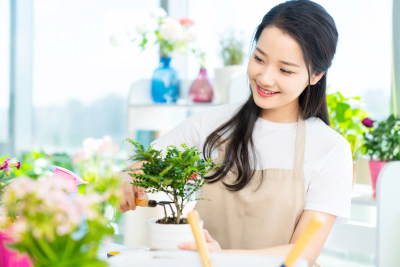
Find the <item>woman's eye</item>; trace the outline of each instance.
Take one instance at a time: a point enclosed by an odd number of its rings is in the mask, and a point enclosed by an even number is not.
[[[262,58],[261,60],[257,55],[254,55],[255,60],[259,62],[262,62]]]
[[[285,70],[286,69],[280,69],[281,71],[282,72],[286,74],[293,74],[293,72]]]

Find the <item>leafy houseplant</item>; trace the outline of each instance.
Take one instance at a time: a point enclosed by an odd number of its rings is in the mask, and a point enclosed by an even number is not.
[[[208,173],[217,167],[211,159],[205,160],[200,158],[200,154],[195,147],[190,148],[183,144],[181,145],[184,150],[180,150],[174,146],[169,146],[163,156],[162,151],[154,149],[152,146],[145,147],[130,139],[126,139],[134,146],[134,155],[129,158],[134,161],[145,161],[140,169],[130,170],[135,172],[128,173],[133,177],[132,185],[143,187],[150,193],[163,192],[168,196],[175,207],[176,215],[171,217],[165,217],[158,222],[163,223],[169,223],[178,224],[187,223],[186,219],[182,219],[182,212],[186,204],[190,201],[193,194],[201,189],[205,182],[203,178]]]
[[[370,157],[369,165],[371,174],[371,179],[374,196],[376,195],[376,183],[380,171],[388,161],[400,160],[400,119],[395,117],[394,115],[390,115],[387,119],[379,122],[375,122],[369,118],[365,118],[362,123],[371,130],[364,132],[364,138],[365,142],[362,148],[362,152]]]
[[[374,128],[373,123],[370,128],[370,130],[364,133],[364,141],[363,152],[370,157],[371,160],[389,161],[400,160],[400,119],[390,115],[386,120],[378,122]]]
[[[367,116],[367,112],[364,110],[359,108],[355,108],[351,102],[360,101],[359,97],[346,98],[339,92],[338,92],[327,95],[327,100],[328,112],[331,124],[331,127],[344,137],[350,144],[352,153],[353,161],[362,154],[360,150],[364,142],[363,134],[367,128],[360,122]]]
[[[235,34],[236,33],[232,30],[228,30],[224,36],[223,34],[220,40],[221,51],[221,55],[223,60],[224,66],[236,65],[240,65],[243,63],[244,55],[243,49],[244,45],[244,41],[242,39],[238,39]]]
[[[244,59],[244,53],[243,51],[244,43],[243,39],[239,38],[238,37],[234,30],[231,29],[222,34],[220,40],[221,54],[220,54],[223,61],[223,67],[215,69],[214,89],[216,102],[223,103],[227,103],[229,95],[229,87],[232,79],[239,75],[245,73],[245,68],[242,64]],[[239,100],[237,98],[233,101]]]

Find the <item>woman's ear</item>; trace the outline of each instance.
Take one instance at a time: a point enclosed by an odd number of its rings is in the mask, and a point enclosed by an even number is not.
[[[325,73],[325,71],[321,72],[315,72],[312,76],[310,82],[311,85],[315,85],[323,76]]]

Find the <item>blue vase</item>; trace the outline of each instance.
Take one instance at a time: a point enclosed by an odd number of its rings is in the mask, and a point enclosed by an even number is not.
[[[152,79],[151,91],[154,102],[163,103],[175,103],[179,95],[179,88],[180,84],[179,79],[177,73],[174,69],[170,67],[170,63],[171,59],[170,57],[160,57],[160,64],[158,68],[154,70],[153,74]]]

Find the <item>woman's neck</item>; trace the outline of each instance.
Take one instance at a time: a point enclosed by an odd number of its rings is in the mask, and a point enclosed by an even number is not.
[[[282,109],[284,108],[263,109],[261,113],[261,118],[262,118],[269,121],[277,123],[293,123],[298,121],[299,111],[299,106],[296,106],[288,108]]]

